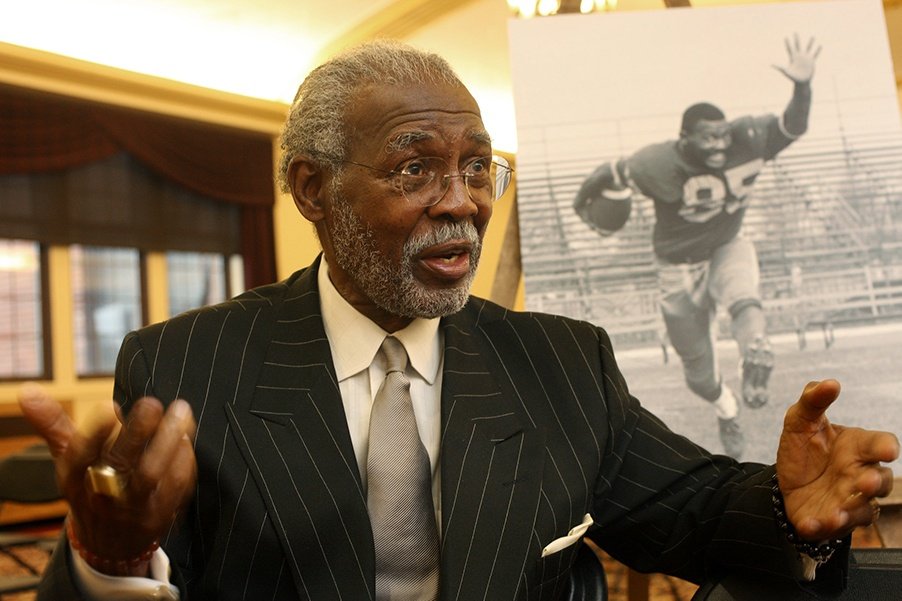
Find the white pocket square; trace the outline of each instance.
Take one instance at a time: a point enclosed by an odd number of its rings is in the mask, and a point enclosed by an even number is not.
[[[586,513],[584,517],[582,523],[570,529],[566,536],[561,537],[550,542],[542,551],[541,558],[558,552],[574,544],[580,540],[586,531],[594,522],[590,514]]]

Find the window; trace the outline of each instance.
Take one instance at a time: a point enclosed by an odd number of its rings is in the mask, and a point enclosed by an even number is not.
[[[74,316],[76,371],[79,376],[106,375],[113,373],[119,347],[125,335],[142,324],[142,283],[139,252],[135,249],[94,247],[73,245],[70,250]]]
[[[255,285],[275,279],[274,248],[272,242],[272,141],[270,133],[252,132],[106,105],[9,86],[0,86],[0,119],[3,123],[4,152],[0,152],[0,380],[38,378],[67,383],[75,377],[111,376],[123,335],[153,318],[154,322],[167,317],[162,289],[169,275],[160,260],[169,252],[210,253],[208,258],[196,258],[186,275],[173,275],[171,305],[178,311],[233,296],[246,277]],[[256,249],[245,275],[240,256],[245,239]],[[50,314],[62,316],[51,331]],[[51,362],[51,349],[59,355]]]
[[[224,301],[226,296],[228,274],[226,268],[226,258],[222,255],[211,253],[179,252],[168,252],[167,257],[168,293],[170,314],[175,315],[191,309]]]
[[[45,357],[43,284],[41,277],[42,252],[39,244],[31,241],[0,239],[0,379],[20,379],[44,377],[48,369],[49,360]]]

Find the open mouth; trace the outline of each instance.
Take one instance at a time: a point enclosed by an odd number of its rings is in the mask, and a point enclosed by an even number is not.
[[[722,152],[717,152],[706,155],[705,162],[708,166],[715,167],[719,167],[725,164],[726,160],[726,155]]]
[[[415,259],[425,270],[428,275],[437,280],[449,283],[454,283],[469,275],[470,269],[471,244],[458,241],[443,244],[426,249]]]

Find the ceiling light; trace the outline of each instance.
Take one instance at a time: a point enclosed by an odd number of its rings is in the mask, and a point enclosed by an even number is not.
[[[537,15],[546,16],[562,13],[579,13],[586,14],[594,12],[612,10],[617,7],[618,0],[507,0],[509,7],[514,14],[522,18],[529,18]]]

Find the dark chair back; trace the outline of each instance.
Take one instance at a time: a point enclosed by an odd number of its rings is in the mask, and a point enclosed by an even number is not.
[[[57,484],[53,459],[46,444],[38,443],[0,459],[0,504],[10,501],[20,503],[40,503],[54,501],[62,498]],[[28,572],[24,575],[13,575],[0,577],[0,595],[25,591],[35,590],[40,580],[39,568],[24,560],[13,550],[17,547],[28,546],[36,546],[43,549],[49,553],[56,538],[8,531],[0,531],[0,552]]]
[[[22,503],[37,503],[53,501],[62,498],[57,484],[53,460],[48,447],[43,443],[38,443],[6,457],[0,460],[0,502],[11,501]]]
[[[607,585],[604,567],[592,549],[584,543],[580,543],[580,548],[577,552],[577,557],[570,573],[570,589],[568,595],[564,598],[568,601],[607,601]]]

